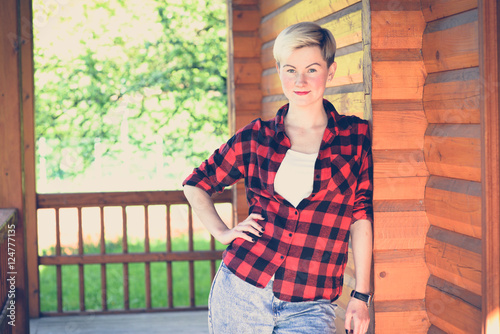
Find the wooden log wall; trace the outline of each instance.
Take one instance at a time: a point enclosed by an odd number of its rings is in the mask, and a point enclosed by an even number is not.
[[[426,73],[421,52],[422,40],[425,24],[419,0],[395,1],[371,0],[371,46],[373,87],[372,92],[373,126],[374,188],[375,221],[374,226],[374,239],[375,327],[376,333],[426,333],[429,323],[425,308],[425,287],[429,276],[424,253],[425,238],[429,223],[425,213],[424,196],[428,173],[424,160],[424,136],[427,126],[422,99]]]
[[[481,232],[481,144],[480,121],[480,93],[478,21],[477,0],[456,1],[436,0],[422,0],[422,11],[426,24],[423,39],[422,51],[427,77],[424,88],[423,102],[428,124],[425,134],[424,154],[430,177],[426,185],[425,204],[430,225],[425,245],[425,255],[430,274],[425,293],[426,306],[431,326],[428,333],[481,333]]]
[[[232,133],[257,118],[261,116],[262,103],[261,78],[262,69],[260,58],[261,41],[259,35],[259,29],[261,17],[259,6],[259,0],[228,0],[228,25],[229,29],[228,40],[230,41],[228,51],[229,78],[228,78],[230,129]],[[236,218],[238,222],[244,220],[248,215],[248,208],[246,201],[244,184],[242,180],[236,186],[234,208],[236,212]]]

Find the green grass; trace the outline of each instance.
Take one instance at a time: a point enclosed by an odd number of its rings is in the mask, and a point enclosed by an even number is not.
[[[42,312],[53,312],[57,310],[56,266],[41,265],[40,270],[40,306]],[[101,265],[97,264],[84,265],[84,274],[85,306],[86,310],[101,310]],[[77,265],[64,265],[62,271],[63,311],[79,311],[79,270]],[[108,309],[124,309],[123,274],[123,264],[106,264],[107,283],[106,288]],[[172,262],[173,303],[175,307],[189,306],[189,269],[187,261]],[[153,308],[168,307],[167,275],[166,262],[155,262],[150,264],[151,280],[151,295]],[[129,263],[129,298],[130,308],[145,308],[145,263]],[[210,261],[194,261],[195,283],[195,302],[197,306],[207,305],[208,296],[211,284]],[[172,239],[172,251],[186,251],[188,247],[187,235]],[[209,250],[209,241],[206,237],[195,234],[194,245],[195,250]],[[121,241],[106,243],[106,253],[122,253]],[[128,242],[129,253],[145,251],[143,241]],[[165,242],[155,242],[150,245],[150,252],[162,252],[166,249]],[[99,245],[93,245],[85,244],[84,249],[84,254],[99,254],[100,250]],[[73,249],[65,249],[63,254],[73,254],[78,253]],[[224,249],[224,245],[216,242],[216,249]],[[43,253],[53,254],[53,249]],[[220,262],[216,261],[216,269]]]

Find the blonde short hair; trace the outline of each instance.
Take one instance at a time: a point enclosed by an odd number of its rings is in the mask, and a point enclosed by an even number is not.
[[[274,57],[279,67],[280,62],[286,58],[295,50],[303,47],[316,46],[320,46],[322,57],[326,62],[328,67],[333,64],[336,50],[336,43],[333,34],[328,30],[313,22],[301,22],[290,26],[283,30],[278,36],[275,41],[273,52]]]

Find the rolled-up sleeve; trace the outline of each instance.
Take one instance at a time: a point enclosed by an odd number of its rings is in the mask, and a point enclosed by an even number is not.
[[[353,217],[352,221],[355,222],[358,220],[365,219],[373,223],[373,166],[371,144],[371,138],[368,124],[366,124],[366,130],[363,137],[362,143],[361,166],[356,189],[354,206],[353,211]]]
[[[185,179],[182,185],[189,185],[198,187],[204,190],[210,195],[223,191],[225,187],[232,185],[244,176],[244,169],[241,162],[241,142],[239,139],[240,135],[238,133],[218,149],[206,160]]]

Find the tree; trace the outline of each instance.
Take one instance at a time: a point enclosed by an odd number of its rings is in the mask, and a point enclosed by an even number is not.
[[[70,2],[56,7],[44,8],[42,0],[34,2],[35,41],[36,137],[48,144],[39,151],[39,160],[45,161],[47,179],[67,179],[79,176],[88,171],[103,158],[111,164],[109,173],[124,163],[144,177],[158,173],[158,163],[147,163],[159,151],[172,164],[185,159],[192,165],[196,165],[227,137],[226,46],[225,4],[223,0],[209,1],[199,0],[169,1],[151,0],[145,1],[101,0]],[[47,16],[46,24],[37,26],[36,21],[42,15]]]

